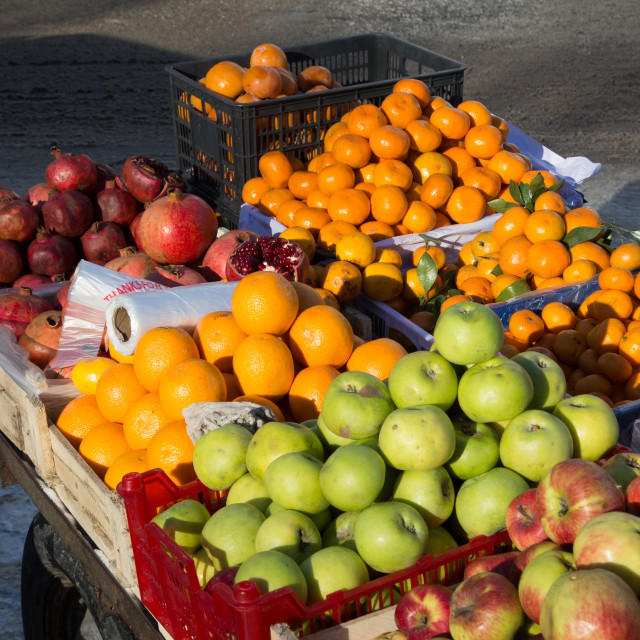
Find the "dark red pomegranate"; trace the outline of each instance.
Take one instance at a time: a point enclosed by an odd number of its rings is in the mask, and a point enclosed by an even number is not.
[[[19,195],[14,191],[11,189],[6,187],[0,186],[0,199],[5,198],[10,200],[17,199],[21,199]]]
[[[9,293],[0,297],[0,324],[8,327],[14,334],[16,339],[20,339],[28,324],[40,313],[47,311],[52,310],[53,306],[44,298],[33,293],[31,288],[25,287],[20,287],[18,292]]]
[[[159,265],[145,253],[137,250],[136,247],[130,246],[120,250],[120,256],[108,262],[104,266],[107,268],[139,278],[145,279],[154,268]]]
[[[215,274],[219,278],[226,278],[226,266],[229,256],[238,246],[247,241],[254,241],[262,237],[259,233],[250,230],[242,229],[238,229],[229,231],[215,239],[205,254],[201,262],[201,271],[208,279]]]
[[[94,219],[94,212],[93,205],[88,196],[78,190],[66,190],[55,195],[42,205],[42,212],[44,225],[48,231],[57,233],[68,238],[80,237],[89,227]]]
[[[67,282],[61,286],[56,293],[57,307],[63,309],[66,305],[69,291],[71,283]]]
[[[28,189],[25,195],[24,200],[28,202],[41,214],[43,204],[59,192],[57,189],[51,187],[43,182],[34,185]]]
[[[116,258],[120,255],[120,250],[127,246],[127,242],[123,231],[120,226],[113,222],[95,221],[81,237],[80,240],[85,259],[90,262],[102,265]]]
[[[46,275],[29,273],[21,276],[13,282],[13,288],[28,287],[32,289],[45,285],[50,285],[52,281],[50,277]]]
[[[115,180],[108,180],[105,185],[105,188],[96,194],[96,207],[95,211],[97,219],[125,226],[129,225],[138,212],[138,201],[128,192],[120,188],[116,185]]]
[[[139,244],[139,240],[137,234],[140,222],[142,218],[143,212],[138,213],[131,222],[128,230],[132,241],[138,248]]]
[[[91,159],[86,155],[82,154],[74,155],[68,153],[64,153],[55,145],[50,149],[54,159],[47,167],[45,171],[45,180],[48,185],[60,191],[65,190],[90,191],[95,185],[97,181],[97,170],[95,165]]]
[[[228,258],[226,270],[226,277],[228,281],[236,281],[255,271],[273,271],[279,273],[289,280],[305,282],[309,268],[309,261],[308,257],[297,243],[285,239],[265,236],[255,241],[247,241],[236,248]]]
[[[18,343],[22,347],[28,352],[30,361],[31,361],[43,370],[56,354],[62,328],[62,320],[61,311],[57,310],[49,310],[41,313],[34,317],[27,326]]]
[[[34,207],[30,204],[20,199],[9,200],[2,204],[3,200],[0,200],[0,238],[20,242],[31,240],[35,235],[37,229],[40,223],[40,216]]]
[[[186,285],[207,283],[207,280],[197,271],[184,265],[160,265],[147,275],[146,279],[169,287],[179,285]]]
[[[14,242],[0,239],[0,283],[5,284],[11,284],[22,274],[23,266],[23,262],[19,248]]]
[[[141,249],[157,262],[163,264],[186,264],[196,261],[208,248],[215,238],[218,226],[216,216],[212,208],[199,196],[184,193],[177,189],[169,192],[169,194],[149,204],[143,213],[136,234]]]
[[[75,267],[78,261],[76,250],[72,241],[61,235],[47,232],[44,228],[40,227],[37,232],[36,237],[29,245],[27,251],[28,262],[32,273],[41,274],[51,276],[70,273]]]
[[[97,193],[105,188],[107,182],[111,180],[115,181],[117,177],[116,171],[108,164],[101,162],[95,162],[97,173],[97,181],[91,193]]]
[[[165,164],[150,157],[136,155],[128,158],[124,163],[121,181],[125,189],[130,193],[140,202],[144,203],[153,201],[168,194],[170,189],[177,189],[184,190],[185,186],[184,182],[177,172],[170,170]]]

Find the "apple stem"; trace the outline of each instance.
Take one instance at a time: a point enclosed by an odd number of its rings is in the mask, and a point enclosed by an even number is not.
[[[532,516],[523,505],[518,505],[517,509],[518,511],[523,517],[526,521],[527,526],[528,525],[532,522],[533,522],[533,518]]]
[[[558,515],[559,517],[563,517],[567,514],[568,510],[568,504],[566,498],[563,497],[559,499],[560,504],[560,508],[558,511]]]

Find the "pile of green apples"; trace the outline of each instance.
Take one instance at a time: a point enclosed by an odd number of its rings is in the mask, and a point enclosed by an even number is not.
[[[153,519],[194,558],[201,586],[231,572],[232,584],[251,579],[263,594],[288,585],[304,604],[325,600],[333,592],[358,587],[377,575],[392,573],[411,566],[423,555],[442,553],[480,535],[491,535],[506,528],[506,511],[511,501],[531,488],[557,463],[576,457],[596,462],[616,447],[620,430],[612,409],[596,395],[567,397],[564,374],[555,362],[543,354],[529,351],[507,360],[499,355],[505,333],[500,319],[487,305],[464,301],[445,310],[437,319],[432,350],[409,353],[396,363],[386,381],[358,371],[340,373],[326,391],[318,420],[302,423],[268,422],[253,433],[241,424],[228,424],[202,435],[195,444],[194,467],[199,480],[209,489],[228,491],[225,505],[211,514],[195,500],[180,501]]]

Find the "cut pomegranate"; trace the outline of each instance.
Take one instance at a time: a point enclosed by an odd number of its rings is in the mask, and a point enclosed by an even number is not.
[[[210,281],[226,277],[226,267],[229,256],[236,248],[245,242],[258,240],[262,236],[257,232],[245,229],[235,229],[227,232],[215,239],[206,252],[201,263],[201,272]]]

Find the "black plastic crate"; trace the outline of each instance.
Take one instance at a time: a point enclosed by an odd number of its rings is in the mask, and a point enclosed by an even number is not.
[[[324,136],[329,127],[358,103],[369,102],[379,106],[400,77],[418,78],[428,85],[433,95],[441,96],[456,106],[462,101],[463,76],[466,65],[387,34],[375,33],[284,48],[290,69],[295,76],[311,65],[321,65],[330,69],[342,88],[244,104],[240,104],[208,90],[199,81],[213,65],[223,60],[230,60],[247,67],[251,53],[170,65],[166,69],[170,76],[171,99],[178,160],[178,170],[192,190],[208,200],[221,215],[223,224],[229,228],[237,228],[243,186],[248,179],[258,176],[258,158],[268,150],[277,149],[292,153],[306,162],[322,150]],[[199,101],[204,107],[203,111],[193,105]]]

